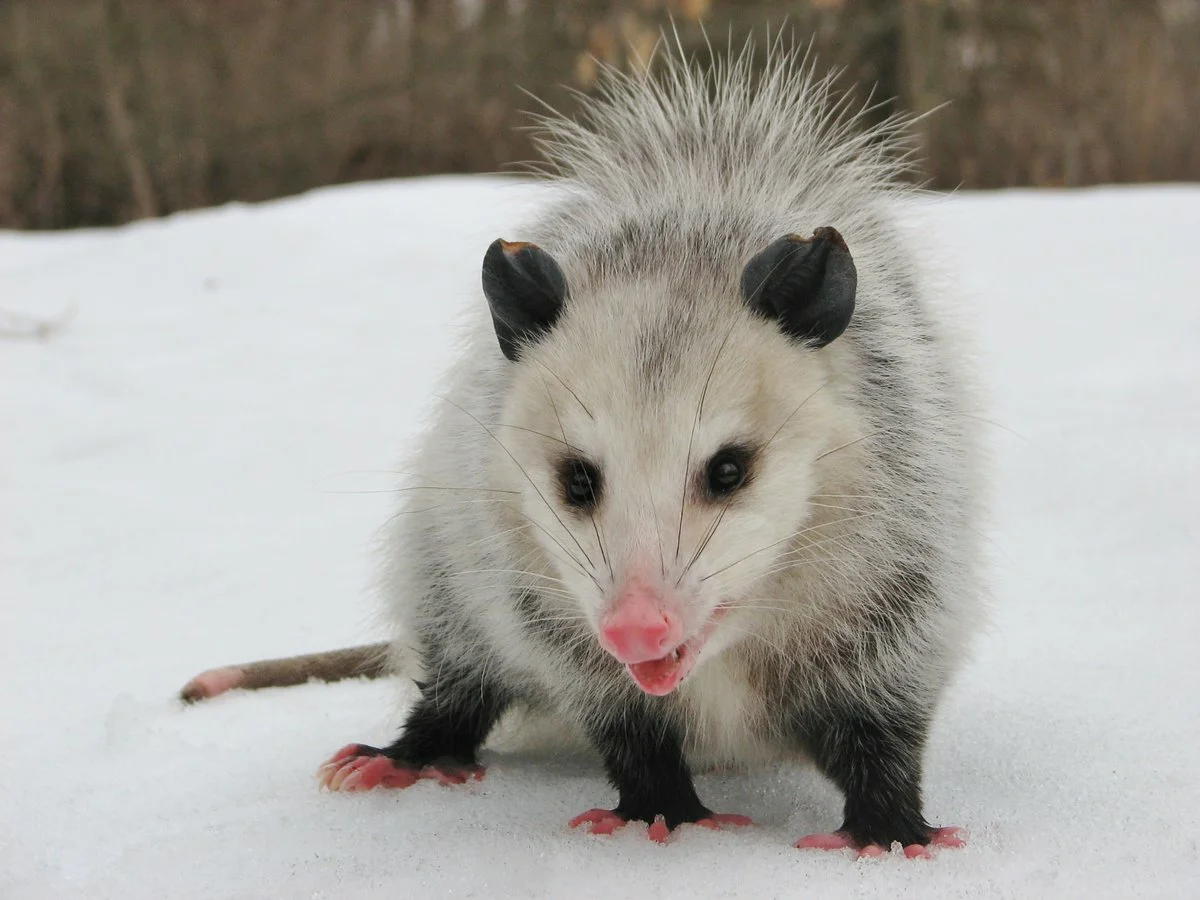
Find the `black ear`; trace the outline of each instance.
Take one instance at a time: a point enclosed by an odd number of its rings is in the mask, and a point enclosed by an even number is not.
[[[832,227],[816,228],[812,238],[803,238],[794,234],[781,238],[756,255],[747,263],[742,276],[742,293],[752,309],[769,318],[777,320],[785,333],[796,339],[814,342],[816,346],[824,346],[840,336],[848,325],[854,310],[857,278],[854,262],[842,236]]]
[[[551,328],[560,313],[568,292],[565,276],[553,258],[535,244],[497,240],[492,243],[485,254],[482,272],[482,283],[502,351],[509,360],[517,360],[521,344],[537,339]]]

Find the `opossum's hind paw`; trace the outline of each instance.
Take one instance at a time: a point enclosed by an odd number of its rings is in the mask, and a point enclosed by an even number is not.
[[[241,667],[230,666],[208,670],[190,680],[180,691],[180,697],[186,704],[213,697],[242,685],[247,674]]]
[[[569,827],[575,828],[585,824],[590,834],[608,835],[628,824],[628,820],[620,816],[613,809],[593,808],[569,820]],[[748,817],[736,814],[711,813],[707,817],[697,820],[693,824],[710,829],[718,829],[724,826],[741,826],[753,824]],[[647,837],[658,843],[665,843],[671,832],[663,816],[659,815],[647,828]]]
[[[830,833],[812,834],[800,839],[794,846],[801,849],[834,850],[855,849],[859,857],[878,857],[889,853],[890,849],[877,844],[872,844],[859,848],[847,833],[839,831]],[[964,832],[956,827],[942,827],[934,830],[928,844],[911,844],[903,847],[904,856],[908,858],[932,859],[932,847],[945,848],[957,848],[965,846]]]
[[[350,744],[340,750],[320,767],[317,777],[321,786],[332,791],[366,791],[377,787],[394,788],[408,788],[420,780],[434,780],[443,785],[463,784],[471,780],[481,780],[486,772],[482,766],[464,764],[449,760],[442,760],[422,766],[408,765],[386,756],[379,748],[358,744]]]

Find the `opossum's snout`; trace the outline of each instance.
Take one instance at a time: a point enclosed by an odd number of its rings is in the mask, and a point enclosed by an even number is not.
[[[657,588],[650,580],[634,577],[623,587],[609,610],[601,618],[598,629],[599,640],[604,649],[626,666],[626,670],[642,690],[651,695],[660,696],[674,691],[691,672],[715,623],[715,618],[688,639],[679,600],[671,590]]]
[[[641,582],[635,582],[622,592],[613,608],[604,616],[600,624],[600,639],[602,646],[623,663],[637,663],[661,657],[680,644],[684,638],[681,617],[662,593]]]

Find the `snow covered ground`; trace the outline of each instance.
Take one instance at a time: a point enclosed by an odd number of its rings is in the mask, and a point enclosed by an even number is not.
[[[759,825],[732,833],[685,829],[662,847],[632,829],[606,839],[568,831],[569,816],[613,798],[593,760],[493,753],[487,781],[468,787],[336,796],[317,792],[312,775],[322,758],[348,740],[388,741],[400,708],[395,684],[359,682],[232,695],[186,710],[173,697],[186,678],[213,664],[327,648],[382,636],[373,619],[371,541],[391,510],[394,460],[418,430],[437,374],[451,356],[454,313],[477,297],[479,259],[490,239],[513,231],[532,198],[529,187],[485,180],[439,179],[333,190],[253,208],[236,206],[105,232],[0,236],[0,310],[68,321],[46,342],[0,340],[0,897],[703,897],[1200,896],[1200,523],[1200,187],[963,195],[915,213],[963,289],[963,308],[979,336],[996,468],[993,624],[943,709],[928,756],[928,813],[935,822],[969,827],[970,847],[923,862],[794,851],[796,837],[838,825],[839,798],[809,770],[701,777],[700,792],[714,807],[751,814]]]

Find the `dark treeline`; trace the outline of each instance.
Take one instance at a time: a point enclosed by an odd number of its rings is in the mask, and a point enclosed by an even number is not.
[[[1200,0],[795,0],[788,2],[714,0],[0,0],[0,226],[26,229],[110,224],[233,200],[261,200],[336,182],[427,173],[502,170],[534,156],[523,112],[537,107],[521,88],[569,113],[575,88],[587,91],[595,82],[598,60],[628,69],[649,55],[663,27],[674,23],[685,46],[701,53],[707,35],[720,46],[783,29],[813,47],[820,67],[842,67],[845,85],[886,102],[876,112],[941,110],[922,120],[923,174],[934,187],[1087,184],[1097,182],[1200,179]]]

